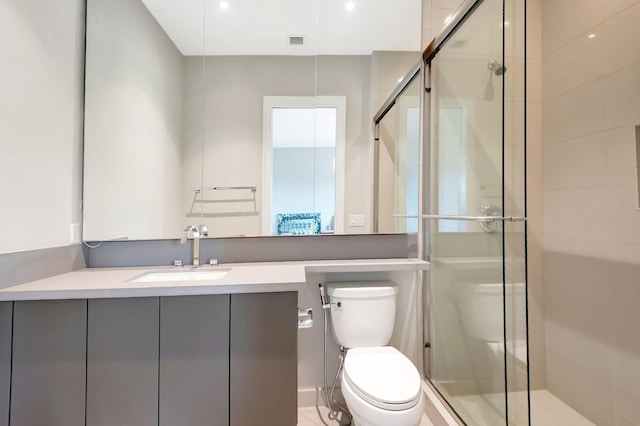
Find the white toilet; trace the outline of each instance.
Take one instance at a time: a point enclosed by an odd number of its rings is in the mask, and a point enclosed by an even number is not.
[[[391,282],[355,282],[327,283],[327,290],[331,304],[331,320],[333,332],[336,342],[347,349],[341,383],[342,392],[353,419],[352,424],[359,426],[418,426],[424,411],[424,404],[419,373],[411,361],[395,348],[386,345],[389,341],[393,331],[395,319],[397,286]]]

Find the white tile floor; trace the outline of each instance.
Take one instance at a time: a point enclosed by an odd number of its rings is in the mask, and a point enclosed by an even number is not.
[[[298,426],[338,426],[340,422],[328,420],[328,409],[323,406],[318,408],[314,407],[306,407],[298,409]],[[424,416],[419,426],[433,426],[426,416]]]
[[[594,424],[546,390],[531,391],[532,417],[532,426],[596,426]],[[493,426],[504,422],[495,409],[496,404],[503,404],[503,394],[486,394],[484,395],[468,395],[455,397],[468,417],[473,419],[473,424],[479,426]],[[318,408],[314,407],[298,408],[298,426],[338,426],[340,422],[328,420],[328,409],[323,406]],[[526,393],[515,392],[510,395],[510,417],[515,416],[514,425],[525,425],[527,412],[526,407]],[[425,414],[419,426],[433,426]]]
[[[531,391],[531,422],[533,426],[596,426],[594,424],[552,394],[546,390]],[[467,395],[454,397],[459,405],[461,413],[473,419],[473,424],[479,426],[491,426],[504,423],[497,407],[501,407],[505,404],[503,394],[485,394],[481,395]],[[526,392],[514,392],[509,394],[509,405],[510,417],[514,425],[527,425]]]

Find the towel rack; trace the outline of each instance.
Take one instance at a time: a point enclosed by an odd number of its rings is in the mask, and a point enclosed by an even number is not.
[[[194,187],[193,190],[194,190],[196,194],[205,191],[229,190],[249,190],[254,193],[256,192],[256,186],[233,186],[231,187]]]
[[[256,186],[205,186],[203,187],[192,187],[194,194],[190,208],[185,217],[228,217],[251,216],[258,216],[256,196]],[[236,198],[239,196],[236,192],[229,195],[233,198],[222,198],[206,199],[204,193],[210,191],[232,191],[235,190],[249,190],[252,195],[246,195],[241,198]],[[203,211],[199,212],[195,211],[195,206],[200,204],[207,205],[214,209],[216,205],[220,207],[225,204],[237,207],[237,210],[222,209],[224,211]]]

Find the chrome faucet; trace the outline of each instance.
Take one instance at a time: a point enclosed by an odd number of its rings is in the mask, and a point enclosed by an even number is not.
[[[202,224],[198,226],[192,225],[187,226],[184,231],[181,240],[181,244],[185,244],[188,238],[193,239],[192,262],[193,266],[200,266],[200,238],[208,236],[208,230],[206,225]]]

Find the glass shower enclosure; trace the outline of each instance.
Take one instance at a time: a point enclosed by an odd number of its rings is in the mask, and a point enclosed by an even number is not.
[[[464,2],[428,48],[407,82],[383,106],[374,119],[375,136],[375,180],[374,220],[382,226],[408,231],[414,223],[418,234],[420,255],[431,264],[424,280],[424,368],[426,379],[465,425],[530,425],[527,311],[526,210],[526,0],[470,0]],[[378,208],[382,187],[392,187],[403,176],[409,176],[407,156],[396,156],[396,161],[383,165],[389,146],[385,123],[401,116],[402,95],[417,92],[422,106],[418,147],[413,154],[420,166],[416,175],[418,209],[412,210],[395,201],[393,212]]]

